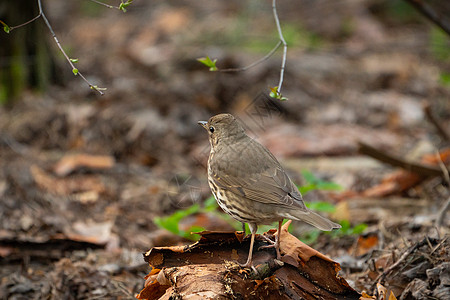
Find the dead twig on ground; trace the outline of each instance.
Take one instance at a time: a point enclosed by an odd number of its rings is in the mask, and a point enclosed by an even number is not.
[[[450,134],[446,129],[441,123],[435,115],[432,110],[430,103],[426,102],[423,108],[425,115],[430,122],[432,124],[433,124],[436,129],[438,134],[446,141],[450,141]]]
[[[433,22],[438,26],[443,29],[446,33],[450,35],[450,21],[447,17],[449,15],[442,11],[442,7],[440,8],[433,7],[431,4],[426,1],[414,0],[405,0],[408,2],[427,18]]]
[[[367,155],[382,162],[389,164],[393,166],[400,167],[410,172],[412,172],[424,177],[428,177],[443,176],[443,172],[440,168],[426,165],[418,163],[412,162],[407,161],[398,157],[375,148],[367,144],[362,142],[358,142],[359,149],[358,150],[359,153]]]
[[[416,250],[424,245],[428,243],[428,237],[425,237],[423,240],[410,247],[407,251],[403,253],[401,257],[381,274],[377,277],[372,285],[371,289],[375,292],[372,294],[376,294],[376,287],[377,283],[382,284],[387,276],[396,268],[409,256]]]
[[[441,209],[438,214],[436,221],[436,226],[438,229],[442,227],[445,216],[447,212],[450,208],[450,197],[449,197],[446,202]]]

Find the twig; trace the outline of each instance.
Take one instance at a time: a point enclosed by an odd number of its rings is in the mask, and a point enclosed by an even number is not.
[[[100,5],[102,5],[108,8],[118,8],[116,7],[111,5],[95,0],[89,0]]]
[[[445,243],[449,237],[450,236],[446,236],[446,237],[442,239],[442,240],[437,246],[433,248],[429,255],[431,255]]]
[[[276,0],[273,0],[272,5],[273,13],[277,28],[279,37],[283,45],[283,52],[282,63],[280,73],[280,78],[277,91],[281,96],[281,91],[284,75],[285,66],[286,62],[287,54],[287,44],[283,36],[278,16],[276,8]]]
[[[273,0],[272,4],[272,8],[274,17],[279,38],[279,40],[275,47],[266,55],[262,58],[247,66],[239,68],[220,69],[216,71],[223,72],[234,72],[245,71],[257,65],[271,57],[282,44],[283,46],[283,52],[281,68],[280,73],[280,77],[278,85],[276,89],[277,94],[281,96],[281,90],[283,82],[286,62],[287,56],[287,44],[284,38],[280,24],[279,19],[276,8],[276,0]]]
[[[430,103],[426,103],[423,107],[424,112],[430,123],[434,125],[434,126],[437,130],[438,134],[446,141],[450,141],[450,134],[439,121],[437,117],[433,114]]]
[[[448,34],[450,35],[450,22],[447,21],[446,17],[443,13],[438,11],[433,7],[426,2],[428,1],[416,0],[405,0],[408,2],[413,6],[420,12],[429,19],[441,28]],[[435,3],[439,3],[439,0],[438,2]]]
[[[439,212],[435,223],[438,228],[440,228],[443,224],[444,219],[447,212],[450,208],[450,197],[449,197],[444,205]]]
[[[9,27],[9,32],[11,32],[13,30],[21,27],[31,23],[38,19],[40,16],[41,18],[41,11],[37,16],[26,22],[22,24],[15,26]],[[6,25],[3,21],[2,23],[1,21],[2,25]]]
[[[442,227],[445,215],[450,208],[450,197],[449,197],[444,205],[439,212],[436,219],[435,224],[437,228],[439,234],[439,228]],[[449,172],[441,158],[441,157],[438,151],[436,151],[436,155],[439,166],[443,172],[444,178],[448,186],[450,186],[450,177]]]
[[[105,90],[105,88],[100,88],[95,85],[91,84],[74,65],[62,47],[45,14],[43,9],[41,0],[37,0],[39,10],[39,14],[35,17],[28,21],[22,24],[15,26],[8,26],[7,24],[0,20],[0,24],[2,24],[7,30],[5,29],[8,33],[15,29],[22,27],[33,22],[39,18],[42,18],[50,32],[57,45],[57,46],[64,56],[72,68],[73,75],[78,75],[88,84],[90,88],[96,91],[102,95],[105,93],[101,90]],[[101,3],[95,0],[90,0],[100,4]]]
[[[372,286],[372,289],[374,289],[377,283],[381,283],[386,277],[388,275],[401,263],[410,255],[417,249],[421,247],[426,244],[427,244],[427,238],[424,238],[424,239],[408,249],[405,253],[403,253],[401,257],[387,269],[381,274],[376,278]]]
[[[40,15],[43,19],[46,25],[50,31],[58,47],[72,68],[72,70],[76,69],[77,70],[76,74],[74,73],[76,75],[80,76],[89,86],[91,89],[95,90],[101,94],[99,95],[104,95],[104,94],[101,89],[94,85],[90,83],[74,65],[66,53],[63,49],[59,41],[50,24],[42,8],[41,0],[38,0],[39,12]]]
[[[449,172],[446,167],[446,166],[442,160],[441,156],[438,150],[436,150],[436,155],[438,164],[440,168],[441,169],[444,176],[444,178],[447,184],[450,186],[450,176]]]
[[[409,162],[402,159],[381,151],[369,145],[362,142],[358,142],[359,147],[358,152],[369,156],[385,163],[389,164],[393,166],[400,167],[406,170],[417,174],[421,176],[430,177],[443,176],[442,169],[417,163]]]
[[[222,69],[218,69],[219,72],[236,72],[245,71],[255,66],[271,57],[276,51],[282,43],[280,40],[273,49],[266,55],[262,58],[254,62],[247,66],[240,68],[234,68]]]

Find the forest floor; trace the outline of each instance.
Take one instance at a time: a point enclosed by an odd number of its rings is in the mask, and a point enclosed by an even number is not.
[[[103,97],[93,92],[60,60],[65,86],[53,86],[43,93],[28,91],[10,107],[0,107],[0,299],[133,299],[144,286],[144,276],[151,270],[141,255],[152,247],[192,244],[190,231],[236,229],[234,224],[206,200],[211,197],[206,178],[206,163],[209,151],[207,136],[197,122],[222,112],[231,112],[244,123],[248,133],[269,148],[285,167],[298,185],[311,187],[304,198],[314,209],[343,224],[343,229],[331,234],[321,233],[301,223],[293,223],[291,233],[341,265],[340,275],[357,291],[373,295],[377,282],[399,297],[418,299],[428,296],[438,299],[449,288],[442,274],[449,273],[449,218],[440,213],[450,197],[448,175],[443,166],[450,164],[449,140],[444,135],[450,131],[449,38],[402,1],[280,1],[278,10],[285,37],[289,46],[282,94],[290,100],[282,102],[268,98],[269,88],[278,85],[282,48],[269,59],[244,72],[228,73],[210,72],[195,59],[207,56],[216,59],[218,68],[241,68],[259,59],[274,47],[278,39],[269,1],[178,1],[160,2],[136,0],[125,14],[93,3],[47,1],[48,16],[61,41],[79,61],[77,67],[92,83],[108,89]],[[173,216],[174,212],[185,217],[180,220]]]

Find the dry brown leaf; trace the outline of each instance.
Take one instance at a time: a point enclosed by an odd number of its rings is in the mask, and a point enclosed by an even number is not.
[[[387,289],[382,285],[379,283],[377,283],[377,289],[379,297],[380,300],[385,300],[386,298]]]
[[[54,177],[35,165],[30,166],[30,172],[33,178],[36,183],[40,188],[56,195],[66,196],[76,192],[80,192],[93,191],[97,193],[104,193],[106,189],[100,178],[94,176],[90,176],[86,175],[82,177],[74,178],[65,178],[63,179]]]
[[[397,300],[397,299],[392,291],[390,291],[389,299],[387,300]]]
[[[384,177],[381,183],[366,190],[362,192],[362,196],[367,197],[382,197],[394,194],[400,193],[414,186],[423,179],[417,174],[409,172],[403,170],[399,170]]]
[[[439,156],[438,156],[435,154],[426,154],[422,157],[421,161],[432,165],[438,165],[441,161],[446,165],[450,163],[450,148],[447,148],[440,151],[439,152]]]
[[[363,255],[367,253],[373,249],[374,247],[378,245],[379,240],[377,235],[370,235],[365,237],[361,236],[358,239],[356,247],[356,255],[358,256]]]
[[[372,296],[368,295],[364,290],[361,294],[361,298],[360,296],[359,300],[373,300],[377,298],[374,296]]]
[[[55,174],[62,177],[67,175],[76,170],[80,168],[99,169],[108,169],[114,166],[115,162],[114,158],[111,156],[105,156],[85,154],[70,154],[72,155],[67,155],[60,159],[56,164],[53,169]]]
[[[283,253],[287,256],[295,259],[297,261],[299,257],[303,262],[308,262],[312,256],[316,256],[322,259],[330,262],[334,262],[333,260],[316,250],[310,247],[299,240],[288,232],[288,228],[292,221],[288,220],[282,227],[281,230],[280,249],[281,253]]]
[[[91,221],[87,222],[83,222],[79,221],[79,222],[74,223],[71,229],[74,231],[70,232],[67,232],[66,235],[69,238],[76,241],[82,241],[101,245],[105,244],[109,242],[112,235],[111,230],[114,222],[108,221],[110,222],[96,223]]]

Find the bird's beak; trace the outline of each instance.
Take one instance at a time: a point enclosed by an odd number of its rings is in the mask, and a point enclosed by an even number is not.
[[[203,128],[207,129],[207,123],[209,122],[205,121],[198,121],[198,124],[202,126]]]

